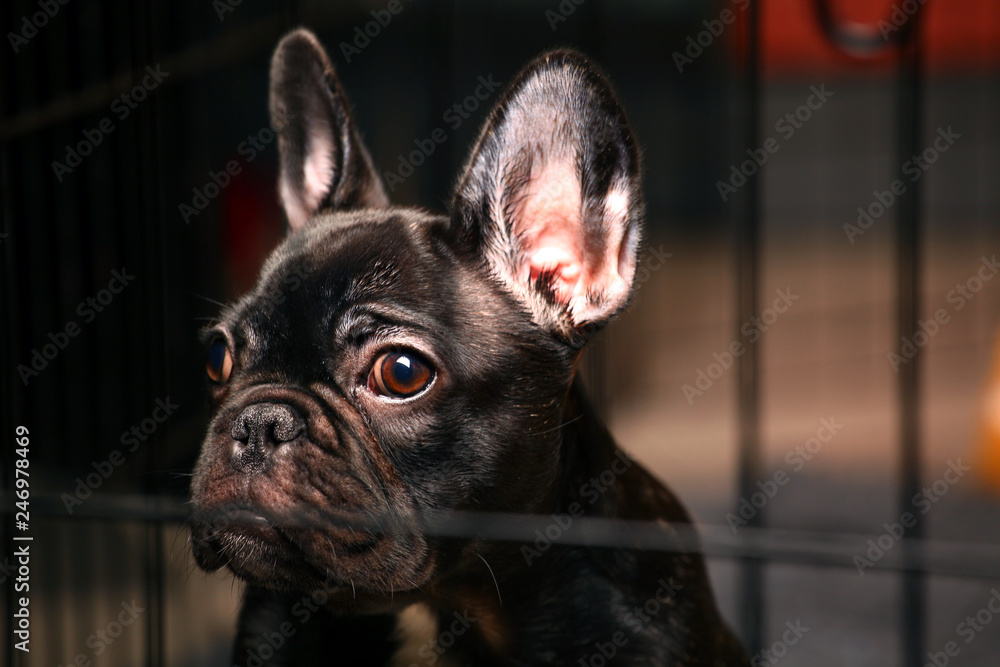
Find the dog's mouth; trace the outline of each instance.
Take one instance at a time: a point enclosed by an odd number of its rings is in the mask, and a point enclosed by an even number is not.
[[[210,573],[227,565],[237,576],[254,584],[272,586],[280,585],[289,573],[295,573],[294,579],[315,579],[318,574],[309,564],[302,550],[273,518],[256,508],[246,507],[223,507],[213,511],[201,512],[191,521],[191,539],[194,556],[198,565]]]
[[[327,514],[305,511],[293,516],[277,516],[260,507],[238,506],[198,511],[190,522],[193,554],[199,567],[210,572],[227,567],[240,578],[254,585],[283,590],[346,590],[353,599],[361,591],[377,594],[386,586],[397,592],[421,586],[429,575],[432,565],[424,538],[398,524],[389,529],[386,520],[376,521],[370,513],[358,512]]]

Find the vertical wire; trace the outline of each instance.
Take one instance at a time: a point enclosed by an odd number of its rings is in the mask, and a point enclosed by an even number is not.
[[[760,177],[747,179],[737,226],[737,304],[736,339],[741,341],[740,324],[750,320],[758,311],[760,242]],[[759,415],[759,346],[750,344],[739,359],[738,372],[739,457],[738,480],[740,497],[751,497],[760,468]],[[760,64],[760,1],[750,3],[747,13],[743,67],[744,123],[742,138],[746,146],[757,146],[759,142]],[[739,601],[739,616],[744,644],[752,656],[762,649],[764,620],[763,599],[763,564],[760,558],[743,558],[741,566]],[[763,512],[759,512],[747,522],[752,528],[763,525]]]
[[[917,330],[920,311],[921,232],[920,227],[920,181],[909,184],[907,196],[900,198],[896,229],[897,261],[897,334],[900,338],[913,336]],[[900,456],[898,509],[900,514],[913,511],[912,499],[921,489],[921,440],[919,418],[920,390],[920,354],[898,368],[897,387],[899,399]],[[921,57],[919,43],[918,14],[910,18],[913,24],[901,46],[897,82],[897,163],[900,167],[919,151],[922,120],[921,92],[922,88]],[[922,665],[923,641],[925,634],[925,577],[914,548],[925,534],[923,521],[917,516],[917,522],[907,533],[902,542],[903,552],[908,569],[903,572],[900,613],[903,665]],[[899,178],[909,181],[901,172]]]
[[[144,223],[138,241],[151,278],[147,287],[146,310],[143,324],[144,338],[151,349],[158,350],[146,370],[148,406],[168,384],[168,352],[164,333],[166,316],[166,264],[164,256],[166,246],[159,148],[158,95],[152,95],[148,103],[138,111],[137,174],[140,213]],[[164,618],[165,614],[165,569],[163,528],[159,522],[147,522],[144,528],[144,556],[145,586],[147,598],[145,664],[149,667],[158,667],[165,664]],[[133,46],[133,80],[141,80],[143,67],[157,63],[154,11],[151,0],[138,0],[131,16],[136,42]],[[158,463],[157,448],[147,446],[144,459],[145,477],[142,493],[158,510],[159,502]]]

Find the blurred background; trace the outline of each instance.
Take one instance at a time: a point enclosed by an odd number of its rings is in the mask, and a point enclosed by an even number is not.
[[[0,653],[7,664],[196,665],[226,663],[241,589],[225,573],[208,576],[194,568],[179,519],[208,413],[198,327],[252,283],[263,258],[284,233],[276,195],[276,145],[267,120],[268,59],[281,34],[302,24],[315,30],[331,53],[379,170],[388,177],[394,202],[443,210],[467,151],[498,92],[475,96],[481,78],[507,83],[528,60],[549,47],[574,46],[600,62],[615,83],[643,149],[648,225],[634,306],[598,339],[586,362],[585,377],[620,443],[675,490],[701,523],[716,593],[727,617],[764,665],[993,665],[1000,654],[1000,622],[988,605],[1000,586],[1000,284],[996,254],[1000,248],[1000,5],[992,0],[935,1],[803,0],[600,0],[490,1],[400,0],[398,14],[387,14],[388,0],[319,2],[17,0],[3,3],[0,86],[3,402],[1,578],[4,595]],[[33,641],[30,656],[13,648],[14,429],[18,424],[30,429]],[[125,605],[143,610],[108,643],[96,632],[113,628]],[[796,645],[781,645],[786,622],[810,628]],[[439,127],[448,138],[429,155],[418,147]],[[894,527],[907,512],[918,521],[901,533]]]

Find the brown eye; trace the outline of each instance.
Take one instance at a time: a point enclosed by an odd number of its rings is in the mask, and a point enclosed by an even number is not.
[[[206,369],[207,375],[214,383],[221,384],[225,384],[229,379],[232,369],[233,364],[231,355],[228,346],[224,340],[216,340],[210,345],[207,356]]]
[[[407,398],[418,394],[428,386],[433,379],[433,373],[429,365],[414,353],[400,351],[383,354],[376,361],[370,373],[368,383],[370,389],[378,394],[395,398]]]

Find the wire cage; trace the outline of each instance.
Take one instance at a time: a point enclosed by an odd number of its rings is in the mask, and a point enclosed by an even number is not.
[[[967,0],[960,6],[920,1],[805,0],[460,2],[403,0],[389,22],[374,19],[386,2],[80,2],[12,1],[0,8],[7,42],[0,65],[3,308],[3,518],[1,532],[5,664],[209,665],[228,661],[240,589],[229,577],[197,572],[186,543],[187,488],[208,415],[196,330],[225,303],[247,289],[282,231],[275,187],[276,145],[267,121],[267,61],[280,36],[300,24],[315,29],[331,52],[394,202],[444,209],[466,152],[499,92],[474,93],[485,81],[506,84],[524,63],[545,49],[568,44],[593,56],[615,82],[644,152],[647,236],[636,303],[589,349],[582,372],[590,393],[620,443],[672,487],[697,516],[697,532],[668,539],[652,524],[595,521],[567,539],[580,544],[705,553],[720,606],[758,665],[987,665],[999,656],[1000,540],[994,441],[997,405],[988,370],[997,360],[997,266],[1000,10],[991,0]],[[432,528],[442,534],[530,541],[543,525],[534,517],[459,514]],[[30,581],[32,652],[18,650],[20,581]],[[30,469],[30,530],[20,518],[18,469]],[[442,126],[446,137],[414,164],[409,151]],[[17,559],[30,544],[30,573]]]

